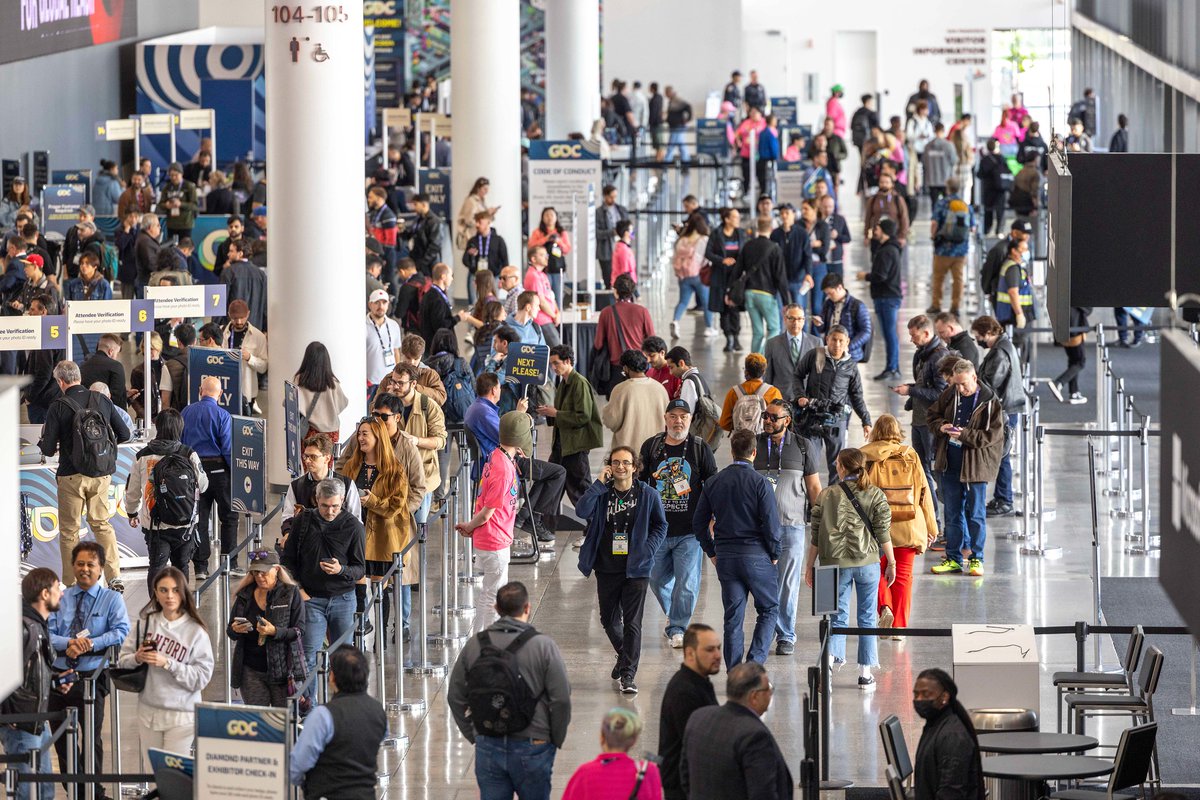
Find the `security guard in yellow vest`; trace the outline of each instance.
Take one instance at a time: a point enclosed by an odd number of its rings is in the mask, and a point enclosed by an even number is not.
[[[1013,324],[1018,330],[1022,329],[1036,317],[1033,289],[1025,262],[1028,251],[1028,241],[1009,238],[1007,245],[1007,257],[1001,267],[995,302],[997,320],[1003,325]]]

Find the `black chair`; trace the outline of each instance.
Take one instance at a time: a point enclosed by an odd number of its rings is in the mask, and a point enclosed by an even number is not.
[[[1063,731],[1063,700],[1065,695],[1075,693],[1122,692],[1133,694],[1135,688],[1134,682],[1141,656],[1145,638],[1142,626],[1138,625],[1131,632],[1126,651],[1121,663],[1122,671],[1118,673],[1090,672],[1055,672],[1051,679],[1057,691],[1058,732]]]
[[[896,772],[902,782],[907,781],[913,772],[913,766],[907,748],[902,726],[898,718],[894,715],[890,715],[879,724],[879,729],[887,762]]]
[[[893,766],[887,765],[885,768],[885,772],[889,793],[890,800],[909,800],[901,778]]]
[[[1068,790],[1056,792],[1050,795],[1051,800],[1098,800],[1099,796],[1111,800],[1135,800],[1136,795],[1117,793],[1123,789],[1138,786],[1143,796],[1153,757],[1156,751],[1157,723],[1150,723],[1126,729],[1122,733],[1114,760],[1114,769],[1109,778],[1105,793],[1101,796],[1098,792],[1085,790]]]

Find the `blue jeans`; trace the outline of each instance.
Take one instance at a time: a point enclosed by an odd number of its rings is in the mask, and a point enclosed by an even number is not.
[[[671,162],[673,152],[678,151],[680,155],[681,162],[686,163],[690,160],[685,140],[686,128],[675,128],[670,130],[668,139],[667,148],[664,158],[667,162]]]
[[[756,290],[746,291],[746,308],[750,317],[752,331],[751,352],[762,353],[767,339],[777,335],[780,329],[780,309],[777,297],[773,294]]]
[[[432,491],[428,491],[424,496],[421,504],[414,512],[414,519],[419,524],[427,524],[432,504]],[[410,557],[414,557],[414,551],[410,551]]]
[[[553,273],[548,275],[550,282],[553,295],[557,304],[561,298],[562,280],[562,273]]]
[[[1011,460],[1011,452],[1018,422],[1018,414],[1008,414],[1005,429],[1004,451],[995,482],[993,495],[996,502],[1011,505],[1013,501],[1013,472]]]
[[[875,308],[881,328],[886,350],[886,369],[890,371],[899,371],[899,343],[897,329],[897,322],[901,301],[900,297],[875,298]]]
[[[704,309],[705,325],[711,328],[713,324],[713,314],[708,309],[709,287],[704,285],[698,275],[679,280],[680,299],[674,311],[673,320],[678,322],[684,315],[694,293],[699,299],[699,303]]]
[[[324,645],[327,635],[330,642],[335,641],[354,626],[354,617],[356,606],[355,592],[351,590],[342,595],[326,598],[310,597],[305,603],[305,622],[303,631],[305,656],[310,674],[316,667],[316,654]],[[315,680],[310,686],[310,698],[315,688]]]
[[[809,293],[808,298],[810,310],[809,317],[820,316],[825,298],[821,285],[828,272],[827,265],[820,262],[812,262],[810,269],[810,274],[814,282],[813,288]],[[828,330],[828,326],[839,321],[823,320],[826,327],[822,330]],[[813,331],[814,335],[818,333],[814,328]],[[825,335],[819,334],[823,340]]]
[[[538,744],[527,740],[479,735],[476,739],[475,772],[481,800],[512,800],[514,792],[520,800],[549,800],[551,792],[551,780],[556,751],[554,744],[548,741]]]
[[[37,759],[37,773],[45,775],[52,773],[52,751],[48,744],[50,732],[48,727],[44,727],[40,734],[35,734],[0,725],[0,739],[7,755],[19,755],[43,748]],[[53,800],[55,793],[55,783],[43,783],[37,784],[21,782],[16,796],[21,800],[31,800],[36,785],[38,800]],[[15,764],[11,767],[22,774],[31,772],[29,766]]]
[[[800,586],[805,556],[804,534],[805,528],[801,525],[781,525],[781,547],[777,567],[779,586],[779,609],[776,627],[776,636],[780,641],[795,642],[795,624]]]
[[[666,636],[684,633],[695,609],[701,576],[703,553],[696,538],[690,535],[668,537],[655,553],[650,576],[650,585],[668,621],[665,631]]]
[[[948,470],[941,473],[940,478],[944,504],[944,529],[946,540],[946,557],[962,565],[964,548],[972,551],[972,557],[983,561],[986,538],[986,496],[987,484],[983,482],[963,483],[957,471]]]
[[[728,669],[747,659],[764,664],[775,627],[779,606],[778,573],[766,552],[758,554],[717,554],[716,573],[721,585],[721,593],[724,610],[725,660]],[[757,617],[749,652],[744,656],[744,638],[743,623],[748,595],[753,595]]]
[[[838,610],[833,620],[834,627],[848,627],[850,594],[853,587],[857,602],[857,628],[877,628],[877,602],[880,577],[880,564],[876,562],[864,566],[839,569]],[[861,666],[878,666],[877,651],[877,638],[873,636],[858,636],[857,663]],[[846,635],[831,635],[829,649],[832,656],[836,661],[844,662],[846,658]]]
[[[937,515],[940,491],[940,484],[935,483],[932,467],[936,452],[936,448],[932,432],[927,425],[912,425],[911,430],[911,439],[913,448],[921,462],[929,489],[935,516]]]
[[[1116,307],[1114,310],[1114,321],[1117,326],[1122,327],[1132,328],[1132,330],[1118,330],[1118,340],[1123,343],[1131,339],[1135,343],[1140,343],[1144,337],[1143,324],[1131,315],[1122,307]]]

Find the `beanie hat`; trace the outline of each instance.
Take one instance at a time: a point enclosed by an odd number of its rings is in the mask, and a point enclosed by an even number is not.
[[[527,456],[532,456],[533,452],[532,431],[532,420],[528,414],[520,411],[511,411],[504,414],[500,420],[499,432],[500,444],[509,447],[517,447]]]

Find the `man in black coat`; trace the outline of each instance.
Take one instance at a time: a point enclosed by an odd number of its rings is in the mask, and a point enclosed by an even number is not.
[[[671,679],[661,701],[658,753],[661,758],[661,773],[664,800],[686,800],[687,795],[681,785],[680,764],[684,734],[689,719],[697,709],[719,705],[709,676],[719,673],[722,659],[720,636],[713,628],[701,623],[692,623],[685,631],[683,639],[683,664]]]
[[[874,302],[880,328],[886,347],[886,362],[884,370],[875,376],[875,380],[887,380],[900,379],[898,334],[896,329],[899,310],[903,296],[901,280],[902,264],[902,251],[900,242],[897,237],[898,223],[894,220],[885,216],[877,222],[874,229],[874,238],[879,244],[872,256],[872,267],[870,272],[858,272],[858,279],[867,281],[870,285],[870,294]]]
[[[784,756],[770,731],[760,718],[770,706],[774,688],[763,665],[753,661],[745,661],[732,668],[728,674],[725,705],[698,709],[693,713],[686,726],[680,769],[681,789],[690,800],[748,800],[754,799],[789,800],[793,797],[793,781]]]
[[[427,353],[437,331],[446,328],[453,329],[459,318],[452,308],[452,302],[449,297],[449,293],[453,277],[452,269],[447,264],[437,264],[433,270],[432,278],[433,284],[420,301],[420,333],[427,343]]]
[[[928,484],[931,488],[936,486],[932,467],[935,454],[933,434],[926,422],[926,410],[945,390],[947,382],[938,369],[940,361],[950,354],[949,347],[934,333],[934,324],[927,315],[918,315],[908,321],[910,340],[916,349],[912,360],[913,382],[891,387],[895,393],[908,398],[905,408],[912,411],[912,445],[920,460]],[[936,514],[939,501],[938,491],[931,493]]]
[[[604,185],[602,192],[602,203],[595,210],[596,238],[596,256],[601,268],[602,278],[606,287],[612,287],[612,279],[611,275],[613,254],[617,238],[615,230],[617,222],[630,219],[626,208],[617,203],[617,188],[613,185]]]
[[[149,283],[150,277],[157,265],[160,246],[161,224],[157,215],[152,213],[142,215],[140,229],[134,247],[134,251],[137,274],[136,282],[139,297],[143,295],[145,286]]]
[[[240,299],[247,303],[250,312],[249,321],[253,326],[263,332],[267,332],[267,278],[263,269],[247,260],[249,253],[249,243],[244,239],[230,241],[228,263],[221,275],[221,279],[228,287],[227,293],[228,303]]]
[[[123,409],[127,409],[126,377],[125,366],[116,358],[120,354],[122,342],[118,334],[106,333],[101,336],[98,342],[96,351],[80,366],[82,385],[90,387],[93,383],[102,382],[108,386],[113,404]]]
[[[442,253],[442,230],[443,220],[431,211],[429,197],[422,192],[413,196],[412,205],[418,216],[415,222],[410,249],[410,255],[421,273],[432,277],[433,266],[441,261]]]

